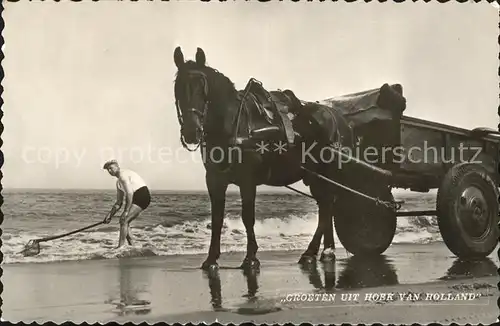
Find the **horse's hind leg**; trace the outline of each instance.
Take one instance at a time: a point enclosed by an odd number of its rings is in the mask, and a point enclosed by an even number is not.
[[[209,251],[207,259],[203,263],[201,269],[208,270],[217,267],[217,260],[220,255],[220,243],[225,207],[225,198],[228,185],[227,181],[218,174],[216,173],[207,171],[206,176],[206,181],[211,203],[211,239]]]
[[[256,190],[256,186],[253,180],[245,180],[240,186],[240,194],[242,201],[242,219],[246,230],[247,238],[247,251],[246,256],[241,266],[242,269],[251,268],[260,268],[260,263],[256,256],[258,246],[256,241],[254,229],[255,221],[255,210]]]
[[[320,261],[325,262],[331,261],[335,260],[335,245],[334,241],[333,218],[333,206],[335,198],[329,193],[325,200],[322,204],[324,207],[325,212],[324,215],[324,224],[323,228],[324,234],[324,248],[322,252],[320,257]]]
[[[321,241],[321,237],[323,234],[324,248],[321,254],[320,260],[325,261],[334,260],[335,256],[334,252],[335,248],[333,232],[333,208],[335,198],[333,189],[329,184],[322,180],[316,180],[310,184],[311,193],[316,200],[318,205],[318,226],[307,251],[316,257]]]
[[[308,246],[306,250],[301,256],[299,260],[299,264],[310,264],[316,261],[316,259],[319,249],[321,242],[321,241],[323,234],[322,225],[321,227],[320,219],[318,219],[318,224],[315,232],[311,241]]]
[[[333,229],[332,222],[334,197],[332,189],[329,184],[321,180],[315,180],[310,183],[310,190],[318,205],[318,225],[311,241],[308,246],[307,250],[302,255],[299,261],[300,264],[310,263],[316,259],[321,243],[322,236],[324,236],[324,249],[322,253],[321,259],[325,259],[325,254],[335,257],[333,250],[335,249],[333,237]]]

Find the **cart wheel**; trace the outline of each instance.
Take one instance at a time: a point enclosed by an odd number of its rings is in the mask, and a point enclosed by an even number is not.
[[[378,206],[373,202],[353,194],[341,193],[335,203],[334,217],[335,229],[338,237],[345,249],[354,255],[381,255],[391,244],[395,234],[397,221],[395,212],[382,205]],[[366,183],[364,187],[356,189],[366,194],[380,199],[386,201],[394,201],[390,188],[381,186],[376,188],[371,183]],[[361,188],[369,188],[366,190]]]
[[[463,163],[452,167],[445,176],[437,195],[437,212],[439,228],[443,239],[450,251],[461,258],[480,258],[488,256],[497,246],[499,234],[498,225],[499,219],[498,188],[486,168],[479,164]]]

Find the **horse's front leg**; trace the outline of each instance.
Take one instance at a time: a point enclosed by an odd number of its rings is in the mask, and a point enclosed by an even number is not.
[[[203,263],[201,268],[205,270],[209,270],[217,267],[217,260],[220,256],[220,246],[221,234],[223,223],[225,207],[225,199],[228,182],[218,174],[213,172],[207,171],[206,176],[206,183],[210,198],[211,204],[211,241],[207,259]]]
[[[251,268],[260,268],[260,263],[256,256],[258,246],[256,241],[254,229],[255,221],[255,211],[256,189],[256,185],[251,178],[244,181],[240,186],[240,194],[242,201],[242,219],[246,230],[247,238],[247,251],[246,256],[241,266],[242,269]]]

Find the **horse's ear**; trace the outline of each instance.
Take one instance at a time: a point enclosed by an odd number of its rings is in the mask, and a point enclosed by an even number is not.
[[[198,47],[197,50],[195,58],[196,58],[196,63],[201,66],[205,66],[206,61],[206,57],[204,52],[203,49],[202,49]]]
[[[184,64],[184,57],[181,49],[179,45],[175,50],[174,53],[174,61],[178,69],[179,68]]]

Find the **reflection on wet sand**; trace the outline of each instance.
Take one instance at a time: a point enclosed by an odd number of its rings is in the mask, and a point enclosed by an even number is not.
[[[258,291],[259,287],[257,277],[258,279],[259,272],[258,270],[251,269],[247,270],[243,270],[243,275],[245,276],[247,283],[247,290],[248,290],[247,294],[245,294],[242,296],[248,298],[248,301],[251,302],[255,301],[257,299],[256,295]]]
[[[259,298],[257,295],[259,287],[258,278],[260,273],[259,270],[251,269],[246,269],[241,271],[246,280],[247,288],[247,293],[242,296],[247,299],[246,302],[238,304],[234,307],[223,308],[223,300],[219,270],[215,269],[213,270],[205,271],[203,272],[208,281],[211,296],[211,300],[210,302],[214,311],[230,311],[234,313],[246,315],[256,315],[265,314],[281,310],[281,308],[277,306],[275,300],[268,300]]]
[[[222,306],[222,290],[221,285],[220,274],[218,269],[213,269],[203,272],[208,281],[211,297],[211,302],[212,307],[215,311],[226,310]],[[259,270],[243,270],[242,272],[245,277],[247,285],[247,293],[242,296],[247,298],[247,302],[253,302],[257,300],[256,294],[257,294],[259,286],[258,281]]]
[[[331,290],[335,288],[342,289],[358,289],[362,288],[387,286],[399,284],[397,269],[394,263],[384,255],[370,257],[352,256],[342,261],[336,261],[340,266],[340,270],[336,286],[335,285],[335,261],[327,264],[321,263],[322,268],[318,267],[319,263],[313,262],[306,264],[300,265],[301,271],[307,275],[310,284],[317,290]],[[456,259],[446,273],[446,275],[439,278],[439,280],[448,280],[464,278],[477,278],[497,275],[497,265],[489,258],[478,260],[468,260]],[[321,269],[323,270],[324,275],[322,280]]]
[[[387,259],[385,255],[379,255],[381,256],[369,257],[354,256],[347,258],[344,269],[340,273],[336,288],[349,289],[394,285],[399,284],[397,273],[391,261]]]
[[[335,277],[336,279],[335,270],[335,261],[328,262],[322,263],[322,267],[324,278],[324,285],[321,277],[317,262],[313,261],[308,263],[302,264],[300,266],[301,271],[308,276],[310,284],[313,285],[316,290],[324,290],[328,291],[333,289],[335,286]]]
[[[119,316],[132,315],[130,314],[141,315],[145,315],[151,312],[150,301],[138,299],[138,294],[142,289],[136,285],[141,285],[141,282],[134,282],[132,279],[132,266],[134,265],[129,264],[127,259],[119,259],[119,278],[120,298],[120,302],[108,302],[115,306],[114,312]]]
[[[463,278],[475,278],[491,276],[497,276],[497,268],[496,264],[489,258],[488,257],[478,260],[468,260],[456,259],[448,270],[445,276],[438,279],[442,280],[451,280]]]
[[[203,271],[204,275],[208,280],[209,287],[211,298],[210,302],[214,311],[220,311],[222,308],[222,295],[221,282],[219,273],[219,269],[209,269],[211,270]]]

